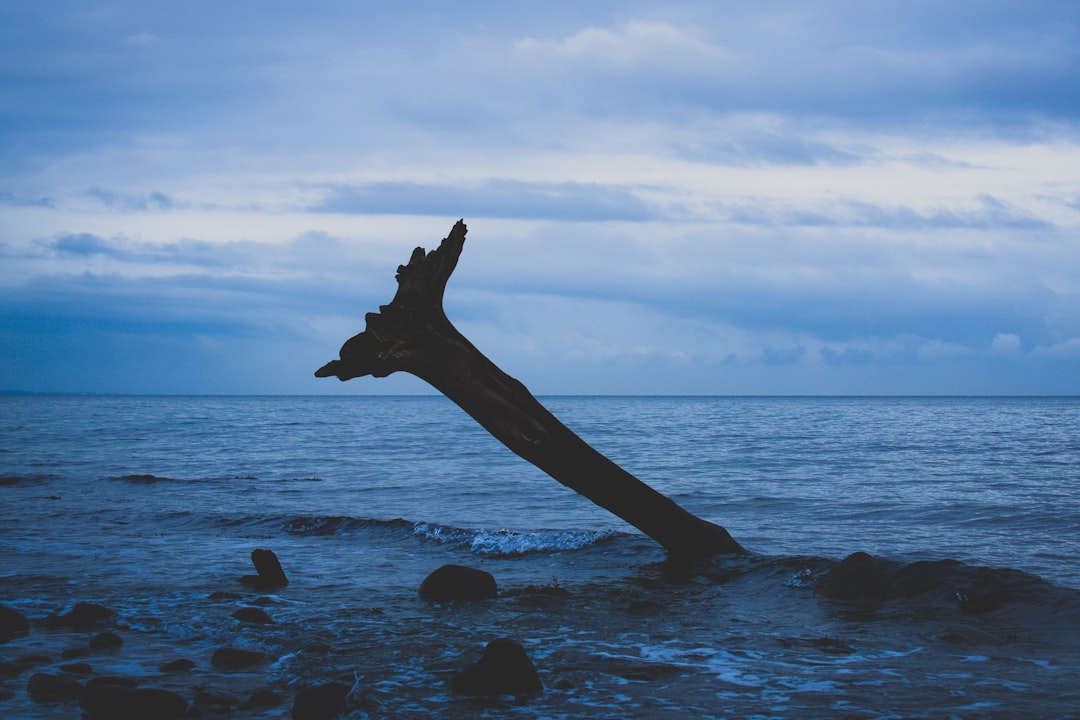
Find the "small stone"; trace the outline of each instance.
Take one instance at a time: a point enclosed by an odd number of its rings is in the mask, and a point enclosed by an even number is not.
[[[14,677],[21,673],[23,669],[23,667],[16,663],[5,661],[0,661],[0,678],[5,677]]]
[[[28,694],[35,703],[53,703],[73,700],[79,696],[83,689],[83,684],[76,680],[67,676],[44,673],[35,673],[30,677],[27,687]]]
[[[53,615],[46,618],[45,623],[48,627],[64,627],[76,630],[87,630],[110,622],[114,615],[112,611],[98,604],[83,602],[78,602],[66,615]]]
[[[170,661],[163,664],[158,668],[160,672],[168,673],[185,672],[197,667],[193,661],[185,658],[175,660]]]
[[[526,695],[541,692],[543,687],[535,667],[522,646],[510,639],[498,639],[488,644],[480,660],[473,666],[455,675],[452,681],[453,694],[486,696],[499,695]]]
[[[345,711],[350,687],[340,683],[330,683],[321,685],[303,688],[295,695],[291,716],[293,720],[333,720],[337,718]]]
[[[123,645],[123,641],[121,637],[114,633],[109,631],[105,631],[94,636],[89,642],[89,647],[94,650],[110,650],[119,648]]]
[[[18,611],[5,605],[0,605],[0,644],[12,639],[28,635],[30,630],[30,624],[27,618]]]
[[[232,613],[232,617],[243,622],[258,624],[274,624],[273,620],[266,611],[255,607],[243,607]]]
[[[74,647],[65,649],[61,653],[61,658],[66,660],[82,658],[89,656],[91,650],[87,647]]]
[[[211,660],[211,664],[215,667],[223,669],[241,669],[249,667],[262,661],[265,657],[264,653],[257,651],[228,647],[224,647],[215,651]]]
[[[92,666],[87,663],[70,663],[68,664],[61,665],[59,669],[70,674],[85,675],[90,675],[93,671]]]
[[[495,578],[488,572],[465,566],[451,564],[442,566],[427,576],[420,587],[419,592],[422,599],[430,602],[477,601],[496,598],[498,592]]]

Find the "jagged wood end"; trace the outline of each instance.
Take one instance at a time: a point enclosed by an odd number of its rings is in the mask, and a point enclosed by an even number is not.
[[[380,312],[366,314],[366,330],[344,342],[337,359],[327,363],[315,372],[315,377],[336,377],[342,381],[364,376],[385,377],[394,372],[405,369],[405,360],[408,353],[401,340],[400,333],[393,333],[395,320],[404,318],[415,319],[417,315],[426,315],[430,319],[446,318],[443,309],[443,297],[448,280],[456,266],[464,245],[467,228],[463,220],[459,220],[435,250],[426,253],[423,247],[415,248],[407,265],[399,266],[396,277],[398,290],[389,305],[380,306]]]
[[[453,227],[449,235],[442,240],[438,248],[426,253],[420,246],[415,249],[407,265],[399,266],[396,277],[399,289],[388,307],[407,309],[415,311],[442,311],[443,297],[448,280],[456,266],[464,244],[467,228],[463,220],[459,220]]]

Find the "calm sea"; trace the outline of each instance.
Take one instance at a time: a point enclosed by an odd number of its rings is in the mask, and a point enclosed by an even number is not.
[[[362,698],[356,717],[462,716],[523,717],[708,717],[909,716],[930,691],[934,717],[1006,716],[1018,707],[1045,717],[1068,717],[1068,705],[1046,699],[1078,678],[1072,661],[1036,647],[1009,648],[1005,666],[984,649],[930,652],[934,629],[871,631],[825,609],[802,586],[822,558],[836,560],[858,550],[898,560],[943,559],[1027,571],[1059,586],[1080,588],[1080,398],[556,397],[541,399],[570,428],[624,468],[700,516],[723,525],[769,569],[756,585],[727,596],[694,583],[665,587],[658,565],[664,556],[648,539],[510,453],[449,401],[440,397],[145,397],[0,395],[0,601],[36,620],[85,599],[114,608],[128,637],[124,652],[93,661],[94,671],[138,675],[191,694],[191,682],[215,683],[210,667],[184,680],[156,677],[159,662],[187,656],[202,668],[213,647],[229,644],[262,648],[275,660],[255,673],[229,676],[229,688],[283,687],[351,673]],[[550,689],[531,703],[475,707],[448,696],[444,680],[495,636],[515,636],[529,649]],[[507,597],[481,608],[430,608],[415,596],[424,575],[444,563],[472,564],[495,574]],[[247,555],[257,546],[276,550],[292,583],[277,595],[249,598],[235,578],[253,572]],[[6,717],[68,717],[71,711],[33,704],[24,695],[25,676],[7,681]],[[0,660],[34,652],[57,655],[72,638],[43,631],[0,646]],[[230,618],[232,610],[258,599],[279,622],[252,629]],[[558,607],[542,608],[514,600],[515,593],[542,586],[567,590]],[[853,651],[809,657],[822,647],[798,644],[836,635]],[[285,706],[235,717],[288,717]],[[661,611],[613,613],[612,608],[653,608]]]

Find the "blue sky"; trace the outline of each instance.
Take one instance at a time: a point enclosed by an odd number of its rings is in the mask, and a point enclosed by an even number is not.
[[[56,392],[277,393],[428,392],[413,378],[317,380],[312,376],[394,291],[394,272],[417,245],[433,248],[459,217],[469,223],[469,240],[445,298],[449,317],[488,356],[538,394],[1080,394],[1080,3],[1068,2],[567,2],[183,2],[43,0],[0,4],[0,389]]]

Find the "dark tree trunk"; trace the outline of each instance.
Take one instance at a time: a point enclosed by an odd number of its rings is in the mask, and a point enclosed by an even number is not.
[[[397,269],[398,290],[391,303],[366,316],[366,330],[348,340],[340,350],[340,359],[328,363],[316,372],[317,377],[337,376],[342,381],[366,375],[384,377],[401,370],[421,378],[452,400],[512,451],[572,489],[620,517],[660,543],[674,558],[691,559],[717,554],[746,552],[724,528],[695,516],[645,484],[602,455],[556,419],[521,383],[503,372],[461,335],[446,317],[443,308],[444,287],[455,268],[465,240],[466,225],[460,220],[436,250],[415,249],[408,264]]]

